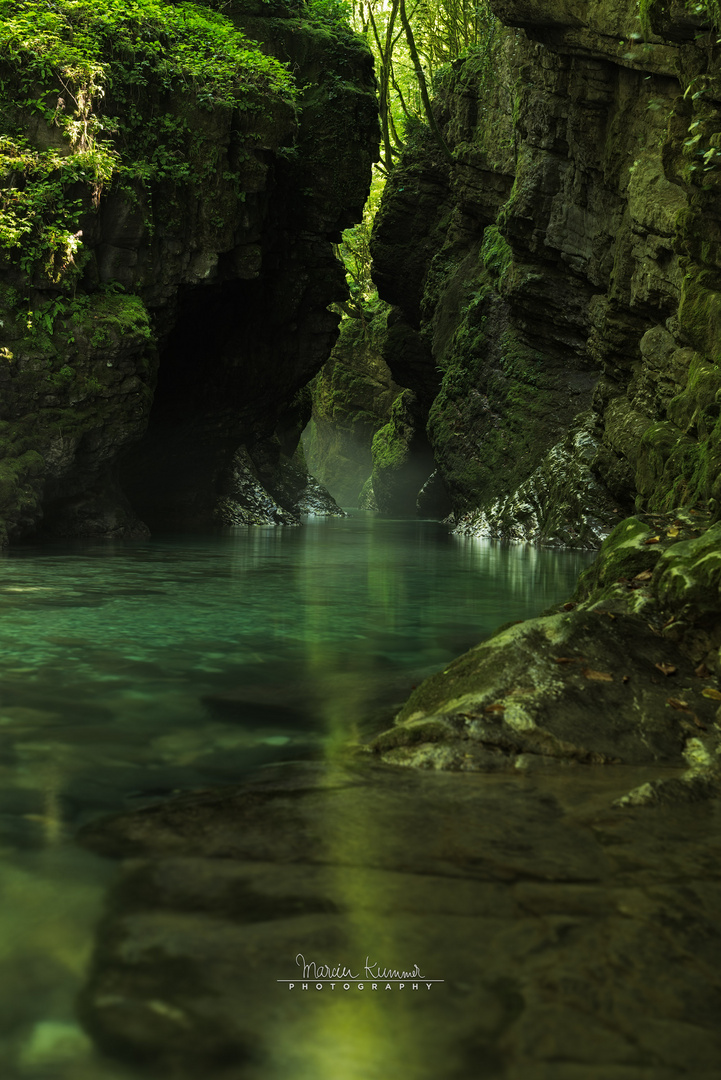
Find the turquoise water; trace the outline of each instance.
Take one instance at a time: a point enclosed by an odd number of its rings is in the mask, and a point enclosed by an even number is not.
[[[113,868],[73,845],[74,831],[97,814],[143,805],[178,791],[233,782],[266,763],[322,754],[329,744],[363,740],[386,726],[413,686],[503,623],[531,616],[568,596],[589,555],[542,550],[449,536],[443,526],[434,522],[391,521],[360,513],[345,519],[315,519],[300,529],[252,529],[221,536],[188,536],[123,543],[72,543],[15,549],[0,557],[0,1067],[3,1076],[108,1080],[128,1074],[97,1060],[73,1017],[73,997],[85,973],[102,896]]]

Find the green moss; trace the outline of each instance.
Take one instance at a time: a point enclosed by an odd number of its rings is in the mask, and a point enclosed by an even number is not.
[[[717,616],[721,602],[721,525],[717,524],[698,537],[672,546],[663,556],[654,575],[653,591],[666,610],[690,609],[696,619],[700,612],[710,612]]]
[[[718,343],[721,338],[721,294],[717,291],[718,277],[705,271],[687,274],[683,282],[682,293],[679,309],[679,322],[694,348],[711,357],[718,358]],[[701,222],[697,222],[697,227],[703,227]]]
[[[642,31],[644,38],[648,39],[653,33],[651,21],[652,10],[655,4],[656,0],[638,0],[638,15]]]
[[[487,269],[499,287],[507,274],[512,264],[512,250],[496,225],[492,225],[485,229],[480,255],[483,266]]]
[[[24,448],[23,440],[0,438],[0,547],[7,547],[8,533],[6,522],[10,517],[15,519],[32,518],[36,516],[42,489],[42,477],[45,461],[37,451]]]
[[[574,596],[574,600],[596,602],[621,578],[630,580],[640,573],[653,569],[658,561],[663,549],[656,544],[647,545],[646,541],[655,535],[650,526],[637,518],[633,517],[622,521],[604,541],[592,565],[581,574]]]
[[[409,441],[412,434],[407,423],[405,395],[401,394],[392,407],[390,421],[376,432],[372,444],[373,472],[380,471],[396,470],[402,467],[407,460],[409,449]]]
[[[91,345],[103,344],[126,335],[133,335],[150,342],[153,336],[148,313],[142,301],[138,296],[116,292],[99,292],[85,298],[69,316],[65,324],[66,334],[77,330],[90,337]]]
[[[539,458],[539,446],[546,450],[551,443],[546,429],[553,406],[553,395],[543,371],[541,358],[507,329],[497,337],[486,333],[488,315],[494,303],[490,293],[480,290],[476,304],[469,305],[454,338],[441,388],[430,410],[428,434],[457,510],[473,509],[512,490],[530,475]]]
[[[679,506],[707,505],[712,499],[721,505],[721,371],[697,357],[692,366],[692,372],[687,389],[671,402],[669,413],[675,422],[663,421],[650,425],[641,440],[636,482],[648,510],[664,512]]]

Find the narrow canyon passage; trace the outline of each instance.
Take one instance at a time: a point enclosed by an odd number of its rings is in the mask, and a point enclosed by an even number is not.
[[[365,0],[0,0],[0,1051],[1,1080],[721,1080],[721,4],[715,0]]]

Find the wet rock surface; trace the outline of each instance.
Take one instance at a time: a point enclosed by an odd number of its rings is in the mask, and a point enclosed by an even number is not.
[[[718,1080],[721,937],[719,922],[719,800],[642,806],[619,802],[629,790],[652,782],[649,769],[612,766],[530,776],[418,774],[375,764],[365,756],[326,763],[287,764],[259,773],[243,787],[201,793],[93,824],[84,830],[83,842],[94,850],[124,860],[98,934],[92,973],[80,1001],[84,1025],[106,1052],[132,1061],[135,1076],[230,1080],[317,1076],[328,1069],[347,1080],[375,1077],[524,1080],[666,1080],[687,1075]],[[318,983],[324,964],[337,974]]]
[[[702,792],[697,776],[708,779],[710,793],[721,776],[721,691],[719,685],[721,526],[708,527],[708,514],[632,518],[620,523],[602,547],[598,557],[582,575],[574,598],[553,614],[506,627],[421,685],[399,713],[395,727],[377,737],[373,747],[388,762],[426,768],[462,770],[528,769],[561,763],[687,764],[693,789]]]
[[[331,490],[342,506],[359,507],[360,492],[372,472],[371,445],[375,434],[388,421],[393,401],[399,392],[382,357],[382,347],[386,329],[386,305],[378,304],[364,312],[364,318],[347,317],[341,322],[339,338],[328,360],[313,382],[313,419],[304,437],[305,452],[313,474]]]

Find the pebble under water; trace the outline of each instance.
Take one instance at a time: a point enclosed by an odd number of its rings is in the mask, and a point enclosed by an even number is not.
[[[109,1080],[147,1074],[97,1055],[75,1016],[74,1000],[85,976],[104,895],[117,866],[79,848],[72,839],[79,828],[103,814],[145,806],[179,792],[237,782],[276,762],[320,758],[332,747],[360,741],[384,728],[414,685],[505,622],[522,619],[568,597],[588,555],[451,537],[440,523],[385,520],[361,512],[345,519],[312,519],[301,529],[257,528],[213,536],[187,536],[131,542],[73,542],[15,548],[1,557],[0,587],[0,1073],[9,1080]]]

